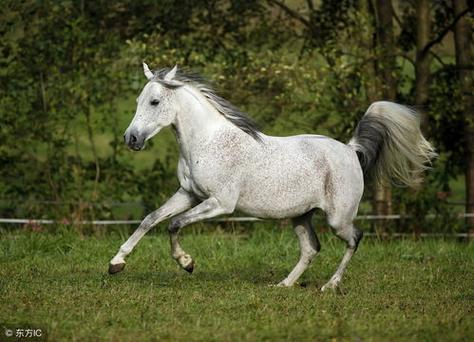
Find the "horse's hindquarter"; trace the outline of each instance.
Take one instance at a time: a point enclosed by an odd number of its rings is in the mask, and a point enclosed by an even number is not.
[[[242,171],[242,179],[237,206],[238,210],[254,216],[265,218],[285,218],[298,216],[314,208],[320,208],[327,211],[336,205],[350,205],[352,201],[357,206],[363,191],[363,178],[359,163],[355,152],[346,145],[327,137],[312,135],[302,135],[287,137],[274,137],[264,136],[262,143],[247,160]]]

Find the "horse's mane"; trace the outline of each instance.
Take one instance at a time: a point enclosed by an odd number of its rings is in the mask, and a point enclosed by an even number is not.
[[[217,95],[215,91],[207,80],[198,74],[190,72],[178,70],[174,78],[174,80],[191,85],[199,91],[217,111],[223,115],[228,120],[240,129],[251,136],[258,141],[260,140],[260,131],[255,122],[245,113],[241,111],[225,99]],[[177,87],[174,85],[164,80],[165,75],[171,70],[166,68],[154,71],[155,76],[154,80],[168,87]]]

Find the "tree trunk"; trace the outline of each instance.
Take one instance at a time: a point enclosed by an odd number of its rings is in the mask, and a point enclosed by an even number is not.
[[[417,22],[416,33],[416,52],[415,71],[416,75],[415,84],[415,104],[421,115],[421,129],[425,136],[428,134],[428,117],[427,110],[429,94],[430,71],[431,61],[429,50],[425,48],[430,41],[431,29],[431,21],[430,0],[417,0],[416,5]],[[414,229],[415,238],[420,238],[422,228],[419,224],[415,224]]]
[[[393,20],[393,8],[390,0],[377,0],[375,8],[376,14],[377,49],[380,55],[378,59],[378,67],[382,81],[382,93],[384,100],[395,100],[397,88],[397,84],[395,76],[396,67],[396,63],[394,47]],[[392,198],[390,185],[377,184],[375,188],[373,208],[375,215],[383,216],[392,214]],[[386,235],[386,220],[377,220],[375,227],[377,234],[382,235]]]
[[[456,58],[456,64],[459,71],[459,77],[462,96],[463,113],[465,121],[464,135],[465,139],[465,151],[466,155],[465,166],[466,209],[466,213],[470,214],[474,214],[474,111],[473,78],[472,71],[467,68],[468,64],[472,63],[471,41],[472,33],[472,28],[465,15],[456,23],[454,31]],[[466,10],[468,6],[466,0],[454,0],[454,11],[455,16]],[[472,237],[474,234],[474,218],[468,217],[466,220],[468,231]]]
[[[379,69],[381,70],[383,81],[383,86],[382,88],[384,99],[392,101],[395,100],[397,88],[397,84],[395,75],[396,67],[396,61],[394,48],[393,19],[393,8],[390,0],[377,0],[376,7],[377,19],[377,34],[379,49],[382,55],[379,64]]]
[[[424,134],[427,135],[428,125],[428,117],[426,111],[429,94],[430,69],[431,61],[429,50],[424,49],[430,41],[431,25],[430,0],[417,0],[416,5],[417,22],[416,39],[416,51],[417,51],[415,64],[416,74],[416,86],[415,84],[416,96],[415,103],[421,114],[421,128]]]

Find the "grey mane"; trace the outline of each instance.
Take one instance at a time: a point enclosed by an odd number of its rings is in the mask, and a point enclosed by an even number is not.
[[[256,124],[246,113],[242,112],[228,101],[217,95],[213,88],[210,85],[208,81],[198,74],[189,72],[185,72],[178,70],[174,79],[180,82],[190,84],[200,91],[202,95],[204,95],[211,105],[228,120],[240,129],[258,141],[261,141],[260,134],[261,133]],[[173,88],[178,87],[174,84],[164,80],[165,75],[171,70],[166,68],[154,72],[156,81],[168,87]]]

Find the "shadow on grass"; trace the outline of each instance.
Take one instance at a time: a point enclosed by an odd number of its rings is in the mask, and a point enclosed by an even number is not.
[[[121,273],[112,275],[105,273],[101,274],[103,278],[114,282],[132,282],[141,286],[153,283],[160,287],[173,287],[177,284],[204,283],[208,284],[213,283],[229,285],[235,283],[240,285],[244,284],[250,286],[268,286],[275,285],[285,277],[289,271],[283,267],[277,267],[260,263],[259,266],[251,270],[245,267],[226,269],[220,271],[212,270],[203,270],[188,274],[184,270],[176,269],[176,271],[161,270],[152,271],[132,270],[125,270]],[[324,283],[323,277],[317,277],[321,279],[308,279],[302,280],[294,287],[309,288],[320,288]]]

